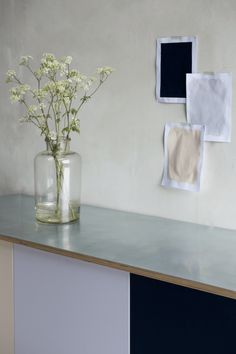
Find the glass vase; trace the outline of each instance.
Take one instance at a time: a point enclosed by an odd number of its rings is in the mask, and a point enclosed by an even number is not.
[[[70,140],[62,138],[52,144],[48,142],[47,145],[47,149],[36,156],[34,162],[35,190],[35,199],[36,219],[41,222],[48,223],[67,223],[73,221],[78,220],[80,215],[80,196],[81,174],[81,159],[78,153],[70,151]]]

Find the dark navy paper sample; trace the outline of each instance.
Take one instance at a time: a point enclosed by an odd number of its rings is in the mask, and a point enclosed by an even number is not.
[[[167,97],[186,98],[186,73],[192,73],[192,42],[174,42],[172,43],[161,43],[161,72],[160,70],[161,78],[160,93],[160,97]]]

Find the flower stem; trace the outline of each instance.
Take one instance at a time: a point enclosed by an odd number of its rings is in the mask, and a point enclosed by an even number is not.
[[[56,172],[56,208],[55,213],[57,217],[59,217],[61,213],[60,208],[60,200],[62,188],[63,176],[63,166],[61,162],[58,158],[57,155],[54,155],[55,168]]]

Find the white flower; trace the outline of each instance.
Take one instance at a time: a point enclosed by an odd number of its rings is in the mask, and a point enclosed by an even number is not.
[[[35,76],[39,79],[41,79],[44,73],[42,69],[41,68],[39,69],[34,72]]]
[[[73,118],[70,125],[70,129],[75,132],[80,133],[80,120],[77,118]]]
[[[14,87],[11,89],[10,90],[10,98],[12,102],[14,102],[21,101],[26,92],[29,91],[30,88],[29,85],[18,85],[20,86]]]
[[[38,99],[40,100],[44,99],[47,94],[47,90],[44,88],[40,89],[34,89],[32,90],[33,94],[33,97]]]
[[[86,82],[82,82],[81,87],[85,90],[83,91],[88,92],[90,88],[90,87]]]
[[[46,63],[50,61],[51,61],[51,62],[55,60],[55,56],[53,54],[49,53],[44,53],[42,59],[41,58],[41,63]]]
[[[96,79],[93,77],[84,77],[86,76],[82,77],[82,79],[80,83],[80,87],[84,89],[85,92],[89,91],[89,90]]]
[[[40,130],[42,135],[49,141],[51,145],[57,147],[58,139],[63,135],[69,136],[71,132],[80,132],[80,120],[76,117],[80,107],[91,98],[96,91],[97,91],[113,70],[111,67],[101,67],[97,69],[96,78],[83,75],[80,71],[69,68],[73,58],[69,56],[57,59],[53,54],[45,53],[42,58],[39,67],[34,70],[31,66],[31,56],[22,56],[20,60],[19,64],[24,66],[33,75],[36,85],[31,88],[29,85],[23,84],[16,74],[15,70],[8,70],[6,77],[6,82],[15,82],[14,87],[10,91],[10,97],[12,102],[22,102],[26,112],[19,122],[33,122]],[[75,101],[78,93],[78,102]],[[93,85],[96,80],[98,80],[96,85]],[[75,107],[71,108],[72,104]]]
[[[13,70],[8,70],[6,74],[6,83],[12,82],[15,78],[16,76],[16,72]]]
[[[36,112],[38,108],[36,105],[30,105],[28,108],[28,112],[30,115],[34,115]]]
[[[49,72],[50,71],[49,68],[45,67],[41,68],[43,69],[40,69],[42,73],[42,74],[47,75]]]
[[[76,127],[79,127],[80,125],[80,120],[78,118],[74,118],[73,120]]]
[[[81,75],[81,73],[77,70],[73,70],[75,69],[71,70],[68,73],[68,79],[66,80],[74,80],[75,82],[79,82],[83,79],[83,75]]]
[[[29,60],[31,60],[34,58],[32,56],[28,55],[26,56],[21,56],[20,60],[19,65],[23,65],[27,66],[29,62]]]
[[[64,60],[64,63],[68,65],[71,64],[72,60],[72,57],[70,56],[66,56]]]
[[[57,60],[53,54],[45,53],[44,55],[43,53],[43,57],[41,60],[41,69],[44,74],[48,74],[50,71],[55,72],[61,68],[61,63]]]
[[[24,94],[30,90],[30,86],[26,84],[21,85],[19,86],[21,94]]]
[[[87,84],[87,80],[88,80],[87,76],[84,75],[78,72],[74,71],[73,70],[72,77],[71,75],[72,80],[78,84],[77,88],[84,88]]]
[[[61,93],[65,92],[66,88],[66,82],[62,81],[58,81],[56,84],[56,90],[60,93]]]
[[[69,104],[70,102],[70,98],[69,97],[65,97],[64,100],[65,104]]]
[[[19,90],[18,91],[17,87],[10,89],[10,98],[12,102],[17,102],[21,100],[21,96]]]
[[[97,74],[101,75],[100,76],[100,81],[103,82],[107,79],[107,78],[114,70],[113,68],[106,66],[104,67],[97,68]]]
[[[79,76],[75,77],[73,77],[74,82],[78,83],[79,84],[84,80]],[[79,87],[80,87],[80,86],[79,85]]]
[[[113,68],[106,66],[105,67],[101,67],[97,68],[97,73],[101,75],[107,75],[107,76],[111,74],[114,70]]]

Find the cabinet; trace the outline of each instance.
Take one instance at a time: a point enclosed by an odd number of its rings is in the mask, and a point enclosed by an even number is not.
[[[236,231],[227,230],[165,219],[82,205],[80,222],[66,225],[44,225],[36,223],[34,217],[33,198],[26,196],[6,196],[0,198],[0,262],[0,354],[167,354],[178,353],[235,354],[233,331],[236,318]]]

